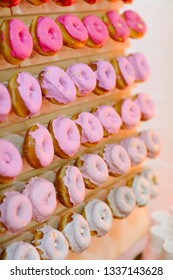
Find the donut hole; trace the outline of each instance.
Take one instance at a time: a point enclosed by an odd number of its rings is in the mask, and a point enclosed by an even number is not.
[[[95,30],[99,33],[103,30],[102,29],[101,25],[100,25],[97,23],[92,24],[94,25]]]
[[[88,121],[89,129],[94,130],[95,129],[92,121],[89,119]]]
[[[79,31],[81,31],[81,28],[78,23],[74,22],[73,23],[73,27]]]
[[[59,81],[60,85],[64,87],[66,83],[64,78],[62,77],[60,77]]]
[[[141,193],[144,195],[147,193],[146,188],[143,184],[141,187]]]
[[[47,146],[47,140],[45,139],[43,139],[41,147],[41,150],[44,152],[46,152],[47,148],[48,144]]]
[[[50,39],[55,40],[56,38],[56,33],[53,28],[49,28],[48,33],[48,34],[50,38]]]
[[[85,228],[83,227],[81,227],[80,232],[80,233],[83,237],[85,230]]]
[[[10,154],[6,152],[4,156],[4,160],[6,164],[9,164],[11,162],[11,158]]]
[[[119,153],[119,157],[120,161],[124,163],[125,161],[124,155],[121,153]]]
[[[110,74],[109,70],[106,69],[105,71],[105,75],[108,79],[110,75]]]
[[[17,206],[16,213],[17,216],[20,217],[23,210],[23,206],[21,204]]]
[[[131,202],[131,196],[130,198],[129,194],[125,194],[124,196],[124,200],[125,200],[127,204],[131,204],[132,200]]]
[[[88,80],[89,77],[88,76],[86,72],[82,71],[81,72],[82,77],[86,80]]]
[[[29,97],[33,97],[32,96],[34,90],[33,86],[30,86],[29,91]]]
[[[81,180],[80,176],[77,176],[76,179],[76,183],[75,181],[76,186],[79,191],[81,190]]]
[[[68,140],[72,141],[75,140],[74,133],[73,134],[73,129],[69,128],[67,131],[67,136]]]
[[[55,239],[54,243],[55,247],[58,251],[61,250],[61,245],[58,239]]]
[[[131,117],[134,117],[135,113],[134,112],[134,107],[131,106],[129,109],[129,113]]]
[[[101,219],[104,220],[105,219],[107,214],[106,210],[104,210],[102,214]]]
[[[99,161],[95,163],[97,164],[95,165],[97,169],[101,172],[102,170],[102,166]]]
[[[26,38],[25,32],[24,31],[20,31],[19,33],[19,37],[21,42],[25,42]]]

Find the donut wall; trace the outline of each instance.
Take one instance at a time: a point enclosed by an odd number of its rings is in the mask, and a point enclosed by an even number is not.
[[[140,53],[133,53],[127,56],[126,49],[130,47],[130,40],[137,40],[146,34],[146,24],[139,15],[132,12],[122,13],[120,9],[124,7],[130,10],[130,1],[81,1],[30,1],[0,1],[0,44],[1,48],[0,61],[0,249],[1,259],[13,259],[18,258],[11,253],[17,250],[19,259],[22,252],[31,248],[30,259],[117,259],[131,247],[146,236],[149,224],[147,203],[158,194],[157,178],[152,170],[142,167],[147,158],[154,158],[160,153],[160,141],[154,131],[142,129],[142,124],[154,117],[154,103],[148,95],[138,92],[137,85],[149,79],[149,68],[146,58]],[[56,250],[56,242],[61,243],[61,251]],[[50,241],[51,247],[46,248]],[[132,96],[132,89],[136,93]]]

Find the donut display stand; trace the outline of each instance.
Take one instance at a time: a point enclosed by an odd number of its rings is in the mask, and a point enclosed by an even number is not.
[[[123,90],[116,88],[103,95],[97,95],[92,92],[88,95],[80,97],[78,95],[75,100],[67,104],[61,105],[52,103],[44,97],[42,103],[40,110],[34,115],[23,117],[18,116],[11,110],[4,122],[0,122],[0,138],[11,142],[17,149],[21,155],[23,160],[23,165],[22,172],[13,180],[0,183],[0,199],[2,203],[3,194],[10,191],[15,191],[22,192],[24,187],[29,180],[35,176],[46,179],[54,185],[57,171],[63,166],[69,164],[73,165],[78,157],[86,153],[94,153],[98,154],[105,144],[115,144],[130,136],[138,136],[138,130],[141,123],[134,127],[128,129],[122,127],[118,133],[105,137],[95,145],[87,146],[81,145],[79,149],[73,157],[61,158],[54,155],[52,161],[47,165],[37,168],[33,168],[24,157],[23,148],[26,133],[28,129],[38,124],[47,127],[48,123],[60,116],[71,118],[83,112],[90,112],[95,108],[102,105],[114,105],[123,99],[131,96],[131,90],[136,85],[132,85]],[[109,61],[118,56],[125,55],[125,49],[130,47],[130,39],[123,43],[113,41],[110,37],[102,48],[90,48],[86,46],[79,49],[75,49],[64,46],[53,56],[44,56],[37,53],[33,50],[31,56],[21,62],[17,65],[12,65],[5,60],[2,54],[0,54],[0,82],[6,86],[12,76],[21,72],[28,72],[36,78],[45,66],[57,66],[64,70],[73,63],[84,63],[89,64],[100,59]],[[147,206],[139,207],[137,205],[130,215],[124,219],[119,219],[113,218],[112,226],[108,233],[102,237],[92,236],[90,245],[87,249],[80,253],[75,253],[70,250],[66,259],[118,259],[133,246],[145,238],[149,225],[149,218]],[[103,0],[98,0],[94,5],[90,5],[84,1],[79,0],[73,5],[65,7],[56,5],[53,1],[39,6],[32,5],[25,0],[21,0],[19,4],[10,8],[0,8],[0,25],[4,19],[17,18],[21,20],[29,27],[32,21],[36,16],[41,15],[48,16],[55,20],[59,15],[70,13],[82,18],[87,15],[91,14],[100,17],[107,11],[113,9],[117,11],[125,4],[121,1],[114,2]],[[72,211],[76,213],[81,213],[85,204],[91,200],[96,198],[105,201],[108,193],[113,187],[126,185],[131,181],[134,176],[142,172],[143,168],[143,163],[131,167],[127,173],[115,177],[109,175],[105,183],[98,187],[93,189],[86,189],[85,200],[81,203],[71,208],[67,208],[57,201],[56,210],[43,221],[49,225],[56,229],[62,217]],[[32,242],[36,229],[44,222],[32,220],[18,233],[8,233],[1,222],[0,225],[0,253],[10,244],[17,241]]]

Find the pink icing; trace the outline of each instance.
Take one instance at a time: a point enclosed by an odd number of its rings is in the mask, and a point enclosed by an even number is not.
[[[148,120],[152,118],[154,116],[155,112],[155,108],[153,100],[149,97],[150,96],[144,93],[139,93],[135,98],[134,102],[135,102],[140,109],[142,118],[144,120]]]
[[[76,96],[76,89],[73,82],[69,76],[67,75],[65,71],[58,67],[54,66],[47,66],[42,70],[43,72],[43,77],[41,87],[47,91],[46,98],[50,99],[48,98],[54,99],[60,103],[65,104],[66,104],[75,100]]]
[[[40,109],[42,104],[42,94],[40,86],[38,82],[35,77],[34,78],[31,74],[24,72],[20,72],[22,73],[18,73],[17,80],[18,86],[18,90],[21,97],[26,106],[30,112],[30,115],[36,114]]]
[[[133,84],[135,80],[135,76],[133,67],[130,62],[129,62],[127,58],[123,57],[117,57],[118,64],[120,69],[120,71],[127,85],[129,86]]]
[[[48,51],[54,52],[58,51],[62,48],[63,40],[61,32],[58,26],[52,18],[46,17],[40,16],[39,18],[38,16],[37,24],[36,35],[42,50],[46,52],[50,52]]]
[[[135,53],[127,57],[128,61],[130,62],[133,67],[135,76],[135,81],[139,81],[140,82],[145,81],[149,78],[150,72],[148,64],[143,54],[139,53]]]
[[[52,123],[54,136],[63,152],[67,154],[69,156],[73,156],[76,154],[80,147],[80,134],[78,129],[74,121],[70,119],[65,117],[60,116],[54,120],[53,121]]]
[[[99,106],[95,112],[94,113],[94,114],[100,121],[103,127],[107,132],[111,134],[116,133],[118,133],[120,128],[122,124],[122,121],[120,116],[119,115],[112,106],[111,106],[101,105],[103,106]]]
[[[79,93],[81,96],[85,96],[90,93],[95,89],[96,85],[96,79],[95,74],[89,66],[83,63],[78,63],[69,66],[66,71],[78,89]]]
[[[0,158],[1,162],[0,167],[0,176],[13,178],[13,177],[17,176],[21,172],[23,165],[22,159],[16,147],[10,142],[6,140],[0,139]]]
[[[139,14],[131,10],[130,10],[123,12],[123,16],[127,25],[132,29],[139,33],[140,33],[144,34],[147,30],[146,24],[145,23],[139,15]]]
[[[33,43],[31,35],[28,30],[28,29],[24,23],[18,19],[11,19],[9,25],[9,29],[10,43],[12,51],[11,52],[12,56],[22,59],[28,58],[31,55],[33,47]]]
[[[115,31],[114,39],[116,40],[120,38],[123,42],[129,38],[130,32],[130,31],[126,23],[122,17],[118,15],[118,14],[115,10],[111,10],[107,12],[107,15],[109,20],[113,26],[116,32]]]
[[[78,17],[71,14],[65,14],[67,15],[62,15],[57,17],[56,20],[57,21],[61,24],[63,25],[63,26],[71,36],[77,40],[84,42],[88,39],[88,34],[87,30],[80,19]]]
[[[11,109],[11,100],[10,95],[6,87],[2,84],[0,84],[0,120],[1,122],[1,117],[8,115]]]
[[[103,137],[103,128],[101,123],[97,117],[92,114],[88,112],[83,112],[78,115],[78,119],[74,121],[81,126],[82,130],[82,141],[80,142],[84,143],[88,142],[93,143],[100,141]]]
[[[35,140],[35,152],[37,157],[40,162],[40,164],[44,167],[48,166],[52,161],[53,160],[54,152],[53,142],[50,134],[48,130],[43,126],[39,124],[36,124],[38,128],[33,132],[31,132],[29,133],[31,137]]]
[[[157,156],[160,152],[161,148],[161,142],[157,134],[153,131],[149,130],[145,130],[140,133],[140,139],[145,143],[147,150],[147,156],[151,158],[153,158]]]
[[[116,74],[114,68],[111,63],[110,63],[107,61],[99,61],[91,63],[97,65],[97,70],[95,71],[96,77],[97,82],[99,87],[104,89],[110,91],[115,88],[116,82]]]
[[[16,191],[10,191],[5,194],[5,198],[0,206],[0,220],[7,228],[9,232],[13,233],[19,231],[29,224],[32,218],[32,206],[28,198],[24,195]]]
[[[57,205],[55,188],[53,184],[44,178],[34,177],[32,178],[31,178],[23,191],[23,194],[26,195],[31,202],[33,208],[32,215],[33,219],[37,221],[43,221],[55,211]]]
[[[102,45],[108,40],[109,36],[108,30],[105,24],[97,17],[92,15],[87,15],[89,16],[85,16],[82,21],[88,32],[88,34],[91,39],[94,43],[98,45]]]
[[[85,186],[82,175],[79,169],[75,166],[68,166],[66,167],[65,176],[63,177],[63,181],[68,190],[69,196],[70,196],[70,200],[73,204],[73,206],[78,205],[76,204],[82,203],[85,197]]]
[[[126,128],[130,128],[136,126],[139,122],[141,118],[141,115],[140,110],[136,103],[129,98],[128,98],[124,100],[121,107],[121,114],[122,120]]]

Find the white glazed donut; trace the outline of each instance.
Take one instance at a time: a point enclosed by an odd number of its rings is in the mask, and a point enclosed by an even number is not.
[[[141,140],[145,143],[147,150],[147,156],[150,158],[154,158],[160,153],[161,147],[161,143],[159,138],[157,134],[153,131],[149,130],[144,130],[146,131],[142,131],[139,136]]]
[[[157,179],[157,175],[155,171],[151,169],[148,168],[144,170],[141,174],[141,176],[145,177],[148,181],[150,183],[151,191],[151,198],[153,198],[157,196],[159,192],[159,185]]]
[[[151,192],[151,188],[149,183],[147,179],[142,176],[138,175],[136,175],[133,179],[131,187],[135,195],[137,205],[139,206],[143,206],[147,204],[150,199]]]
[[[86,218],[87,222],[88,222],[91,233],[91,234],[96,232],[97,236],[104,236],[110,229],[112,225],[112,214],[111,210],[108,205],[104,202],[98,199],[93,199],[87,203],[84,207],[84,211]]]
[[[4,259],[7,260],[40,260],[40,257],[38,252],[34,246],[30,244],[25,242],[19,241],[20,242],[15,242],[7,246],[4,253]]]
[[[118,218],[124,218],[130,214],[133,210],[135,207],[135,197],[133,191],[129,187],[125,186],[119,186],[121,187],[116,187],[111,190],[108,195],[107,198],[109,204],[114,216]]]

